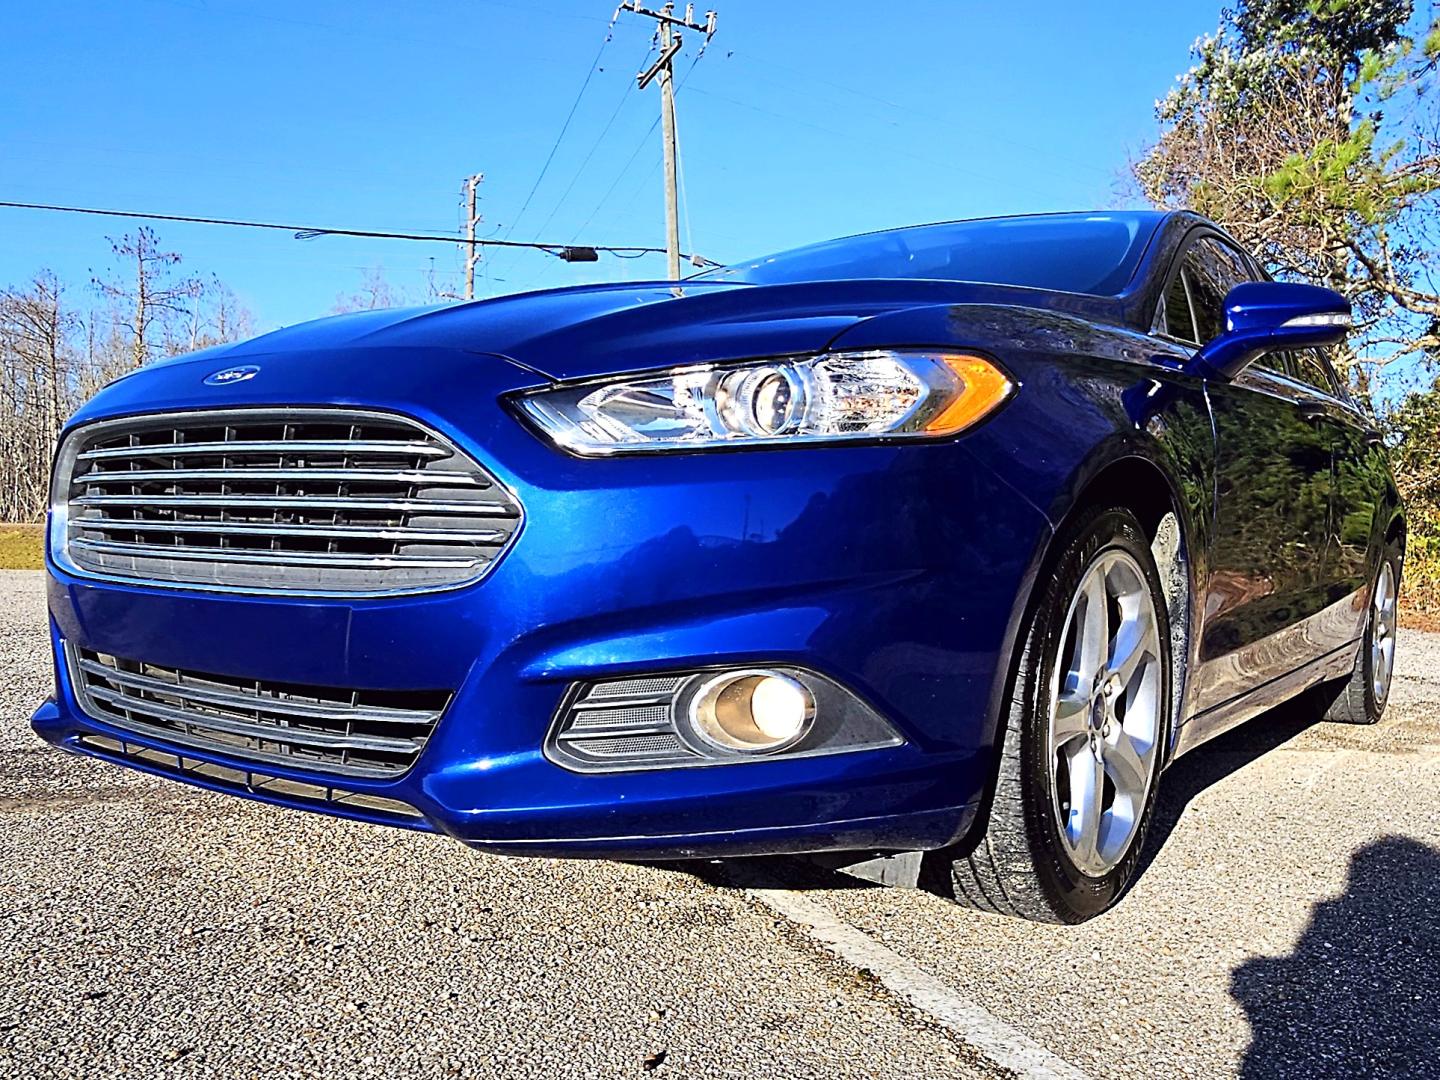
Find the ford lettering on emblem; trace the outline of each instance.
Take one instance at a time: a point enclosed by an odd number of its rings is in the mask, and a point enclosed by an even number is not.
[[[260,371],[260,367],[256,365],[246,365],[224,369],[213,373],[203,380],[206,385],[217,386],[224,386],[251,380]]]

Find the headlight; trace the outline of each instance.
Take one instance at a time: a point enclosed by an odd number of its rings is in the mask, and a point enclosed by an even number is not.
[[[905,436],[942,437],[961,431],[987,415],[1011,393],[1015,386],[995,365],[978,355],[886,350],[836,353],[723,366],[705,365],[530,392],[518,399],[523,412],[557,444],[585,457],[620,453]]]

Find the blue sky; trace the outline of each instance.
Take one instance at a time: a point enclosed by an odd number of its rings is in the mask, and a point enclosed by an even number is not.
[[[661,179],[657,89],[634,90],[653,24],[622,14],[539,191],[520,212],[607,31],[611,0],[441,0],[280,3],[255,0],[50,0],[8,20],[0,40],[0,199],[406,231],[456,231],[461,178],[482,171],[482,233],[551,242],[663,245]],[[1125,164],[1154,133],[1153,103],[1189,63],[1188,45],[1218,22],[1217,2],[1013,4],[719,1],[719,34],[684,82],[678,101],[686,202],[681,243],[725,261],[869,228],[976,215],[1122,205]],[[421,296],[431,270],[441,288],[459,289],[461,255],[449,245],[325,238],[301,242],[283,234],[161,223],[158,234],[196,272],[219,274],[267,329],[323,314],[377,266],[394,286]],[[45,266],[70,282],[76,302],[91,303],[90,276],[108,265],[107,241],[136,223],[0,209],[0,284],[19,284]],[[573,266],[530,252],[488,255],[481,270],[481,295],[580,282],[663,276],[663,257]],[[687,73],[700,38],[691,34],[677,72]]]

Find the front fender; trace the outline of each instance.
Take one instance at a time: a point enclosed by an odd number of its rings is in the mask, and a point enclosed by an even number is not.
[[[1192,598],[1206,575],[1214,501],[1214,430],[1203,382],[1180,370],[1185,354],[1159,340],[1121,328],[1054,311],[995,305],[953,305],[918,309],[874,318],[840,336],[831,346],[849,348],[919,345],[979,351],[996,359],[1021,387],[1004,409],[960,439],[969,453],[1042,513],[1051,527],[1028,555],[1027,570],[1007,627],[1006,654],[1013,657],[1038,585],[1043,582],[1059,529],[1071,514],[1094,497],[1097,485],[1114,478],[1142,475],[1161,477],[1178,521]],[[1004,664],[994,679],[990,715],[997,726],[1008,690],[1011,664]],[[1188,641],[1198,641],[1196,604],[1184,614]],[[1183,684],[1176,678],[1176,704],[1183,710]],[[1106,496],[1133,497],[1128,490],[1109,491]],[[1137,503],[1155,493],[1134,491]]]

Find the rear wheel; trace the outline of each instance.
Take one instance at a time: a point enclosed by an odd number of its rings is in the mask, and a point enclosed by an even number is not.
[[[1078,922],[1103,912],[1117,901],[1134,876],[1154,800],[1170,701],[1169,623],[1155,563],[1138,521],[1128,510],[1113,508],[1089,512],[1075,523],[1045,591],[1033,611],[1013,673],[999,773],[984,832],[969,854],[952,862],[956,900],[989,911],[1041,921]]]
[[[1319,687],[1317,692],[1324,719],[1333,722],[1366,725],[1377,723],[1383,715],[1389,694],[1394,670],[1401,557],[1398,547],[1388,546],[1378,568],[1372,591],[1366,627],[1351,675],[1346,680]]]

